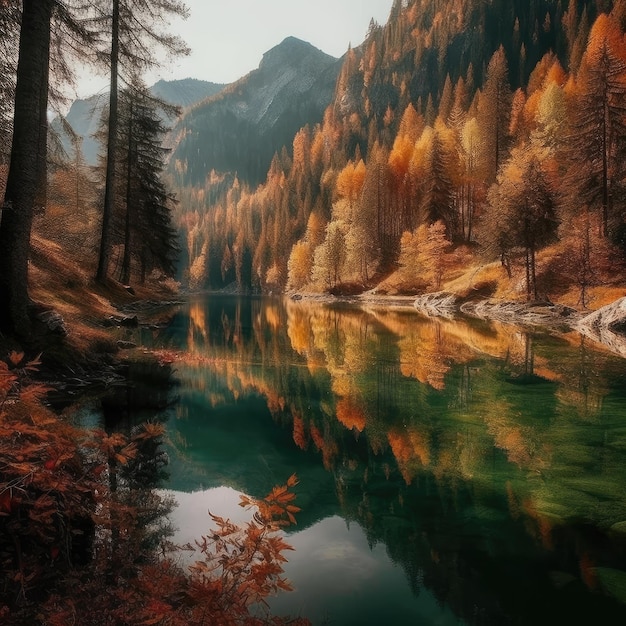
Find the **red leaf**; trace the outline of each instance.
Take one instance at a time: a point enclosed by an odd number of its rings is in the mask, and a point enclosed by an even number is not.
[[[15,351],[14,351],[9,355],[9,359],[13,365],[17,366],[22,360],[24,356],[24,353],[19,353]]]
[[[12,509],[12,503],[13,499],[10,490],[6,489],[0,493],[0,512],[11,513]]]

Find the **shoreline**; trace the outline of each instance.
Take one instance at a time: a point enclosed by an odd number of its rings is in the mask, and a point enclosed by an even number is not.
[[[564,333],[575,331],[588,338],[621,357],[626,358],[626,297],[620,298],[609,304],[594,311],[581,311],[564,305],[541,301],[473,300],[464,299],[450,292],[439,292],[414,296],[391,296],[369,292],[354,296],[339,296],[338,295],[299,293],[283,294],[285,298],[295,301],[335,304],[345,303],[360,306],[412,309],[425,317],[446,319],[467,318],[501,322],[521,327],[540,328],[550,331]]]

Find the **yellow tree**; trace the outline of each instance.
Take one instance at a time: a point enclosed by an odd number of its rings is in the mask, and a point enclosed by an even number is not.
[[[591,209],[597,209],[601,217],[601,234],[608,236],[617,186],[625,174],[621,157],[626,146],[626,61],[623,50],[623,37],[618,23],[605,14],[598,17],[592,29],[579,73],[575,103],[575,114],[572,124],[571,162],[570,175],[575,184],[577,201],[583,200]]]
[[[302,288],[307,285],[310,280],[313,260],[313,249],[309,242],[302,240],[294,245],[289,256],[287,289],[297,290]]]
[[[537,299],[538,291],[536,272],[536,251],[556,240],[559,223],[556,210],[556,194],[544,169],[543,154],[535,148],[517,148],[503,167],[496,184],[492,186],[489,192],[489,201],[493,217],[492,224],[491,243],[498,247],[504,259],[508,252],[517,248],[523,251],[526,277],[526,295],[528,300]]]
[[[460,209],[460,231],[463,238],[468,243],[472,241],[475,218],[479,207],[484,198],[484,185],[479,166],[481,142],[480,131],[475,117],[466,121],[461,131],[460,152],[460,161],[463,174],[459,205]]]
[[[344,231],[344,225],[336,221],[329,223],[326,229],[326,237],[323,243],[316,248],[314,253],[313,274],[314,280],[322,284],[328,289],[335,287],[340,283],[345,263],[346,253],[346,247]]]
[[[484,155],[485,161],[486,177],[489,182],[495,180],[499,168],[506,155],[508,144],[512,95],[509,82],[507,61],[504,49],[501,45],[491,58],[488,66],[485,83],[479,101],[479,115],[478,120],[483,133],[485,150]]]
[[[345,199],[348,205],[348,211],[347,220],[351,222],[354,218],[353,212],[355,204],[361,194],[366,174],[366,166],[361,158],[356,165],[353,161],[349,161],[343,169],[339,173],[336,180],[336,189],[338,194],[341,198]]]
[[[415,216],[412,210],[414,206],[412,195],[412,181],[409,175],[409,168],[415,143],[411,135],[398,135],[395,140],[388,161],[390,190],[393,209],[399,217],[402,229],[411,230],[415,225]]]

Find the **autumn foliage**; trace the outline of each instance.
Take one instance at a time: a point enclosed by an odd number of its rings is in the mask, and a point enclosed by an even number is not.
[[[7,362],[0,361],[0,566],[5,577],[0,592],[0,620],[4,624],[46,623],[51,625],[190,624],[307,624],[307,620],[271,617],[264,599],[291,586],[283,575],[284,552],[290,548],[280,534],[282,527],[296,522],[293,488],[297,483],[295,475],[261,500],[242,496],[242,506],[255,510],[251,520],[242,527],[211,513],[214,528],[192,545],[174,546],[166,542],[163,518],[172,504],[151,489],[145,475],[159,463],[158,444],[164,428],[159,424],[144,424],[129,435],[78,429],[46,408],[42,401],[47,389],[31,379],[39,364],[38,359],[26,360],[22,354],[12,353]],[[190,567],[181,564],[180,554],[189,554]]]
[[[472,266],[500,263],[507,298],[537,300],[547,297],[585,307],[593,301],[591,291],[605,283],[615,285],[623,275],[626,224],[623,217],[626,74],[623,9],[610,3],[539,1],[535,2],[410,0],[395,3],[386,25],[372,24],[364,44],[346,54],[334,97],[321,122],[304,128],[274,159],[265,181],[254,189],[236,178],[230,187],[212,173],[200,187],[188,188],[176,171],[193,166],[193,161],[173,163],[173,175],[182,197],[180,226],[189,233],[190,279],[195,286],[221,287],[236,282],[241,290],[329,292],[350,295],[372,289],[411,293],[444,290],[456,275]],[[586,247],[576,265],[545,262],[578,246],[581,235]],[[609,248],[613,272],[602,271]],[[226,272],[223,258],[233,259]],[[589,230],[599,228],[600,240]]]

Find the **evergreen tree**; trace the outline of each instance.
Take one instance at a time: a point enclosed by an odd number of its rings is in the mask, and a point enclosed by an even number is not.
[[[499,175],[497,183],[493,185],[489,192],[489,198],[493,219],[490,236],[492,243],[498,247],[504,264],[509,252],[517,248],[523,250],[526,278],[526,295],[528,300],[537,299],[538,295],[536,272],[536,252],[543,247],[555,241],[557,236],[558,226],[556,195],[542,166],[542,156],[536,149],[515,149]]]
[[[425,192],[422,201],[422,209],[423,221],[429,225],[439,221],[443,223],[450,237],[456,230],[456,216],[454,212],[454,193],[449,168],[451,155],[447,153],[441,134],[441,130],[435,130],[432,136],[432,140],[428,157],[429,164],[427,176],[425,183]]]
[[[179,37],[168,34],[158,27],[166,23],[167,17],[175,15],[186,16],[187,10],[184,4],[175,0],[112,0],[111,13],[106,12],[104,5],[99,20],[110,25],[110,50],[101,52],[101,57],[107,60],[110,70],[109,114],[106,157],[106,174],[99,257],[96,278],[101,282],[105,281],[108,274],[111,248],[111,228],[115,204],[116,184],[116,147],[119,129],[119,84],[120,70],[126,72],[128,81],[131,75],[140,74],[157,63],[154,48],[156,44],[172,54],[186,54],[188,50]]]
[[[486,78],[479,104],[479,123],[483,130],[485,147],[485,163],[487,181],[494,181],[499,168],[506,156],[506,150],[508,146],[508,137],[512,96],[508,75],[508,65],[503,46],[500,47],[491,58],[488,66]]]
[[[24,0],[22,9],[14,109],[11,157],[0,224],[0,303],[0,331],[27,337],[30,331],[28,283],[28,264],[32,223],[40,184],[46,170],[45,159],[41,159],[42,141],[46,142],[47,128],[41,133],[41,121],[46,116],[49,73],[51,23],[55,4],[54,0]]]
[[[626,62],[620,55],[623,39],[618,26],[609,16],[602,14],[594,25],[582,63],[579,75],[572,127],[572,140],[570,145],[571,163],[569,177],[576,195],[572,199],[573,203],[585,202],[590,208],[599,210],[602,235],[608,235],[613,212],[613,207],[618,187],[625,172],[622,159],[626,143]]]
[[[167,190],[161,177],[165,164],[166,149],[162,147],[163,137],[168,130],[162,122],[164,115],[173,116],[177,109],[154,97],[140,80],[135,78],[131,86],[121,94],[120,134],[118,148],[124,173],[123,186],[124,191],[123,244],[124,251],[120,278],[123,283],[130,284],[133,257],[138,261],[140,269],[140,279],[143,284],[148,272],[157,269],[170,276],[174,274],[174,263],[178,249],[176,232],[171,224],[171,208],[174,198]]]

